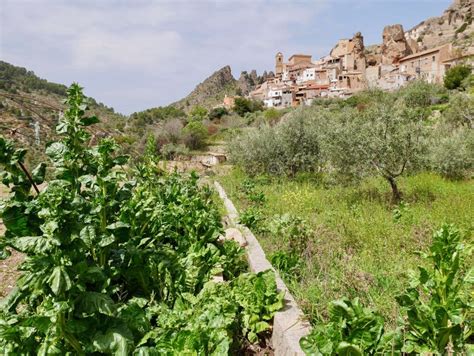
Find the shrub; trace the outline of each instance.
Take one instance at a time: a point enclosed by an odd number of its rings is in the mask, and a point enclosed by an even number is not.
[[[464,65],[458,65],[449,69],[446,73],[444,79],[444,84],[447,89],[456,89],[460,87],[463,80],[467,78],[471,73],[471,67]]]
[[[465,21],[457,30],[456,28],[455,34],[461,33],[465,31],[468,25],[467,21],[466,23]]]
[[[183,133],[185,136],[184,140],[186,145],[191,149],[198,149],[203,147],[208,136],[208,132],[205,126],[201,122],[197,121],[192,121],[187,124],[183,130]]]
[[[164,158],[168,160],[172,160],[178,157],[179,156],[185,156],[189,154],[189,149],[183,144],[176,144],[170,143],[162,146],[160,152],[163,158]]]
[[[470,128],[474,128],[474,97],[468,94],[462,93],[456,93],[450,97],[449,103],[449,107],[443,113],[443,117],[446,124],[451,127],[459,127],[464,126]],[[449,131],[449,127],[446,127],[445,130]]]
[[[243,117],[247,112],[251,112],[262,111],[263,109],[263,103],[260,101],[245,98],[241,97],[236,97],[235,102],[233,110],[239,115]]]
[[[268,121],[273,121],[279,119],[283,114],[281,111],[274,108],[270,108],[264,111],[264,118]]]
[[[248,173],[252,175],[264,173],[293,176],[299,172],[316,170],[320,161],[320,150],[318,126],[318,118],[313,118],[303,110],[298,110],[283,121],[272,127],[265,125],[258,128],[248,130],[243,134],[231,141],[229,146],[230,160],[239,165]]]
[[[474,169],[474,129],[467,129],[459,128],[452,130],[448,135],[443,129],[438,134],[437,139],[433,140],[430,150],[430,156],[431,168],[445,177],[452,179],[459,179],[468,178],[472,176]]]
[[[209,112],[208,118],[212,121],[220,119],[224,116],[229,114],[228,110],[226,108],[222,107],[218,107],[213,109]]]
[[[402,104],[410,108],[427,108],[435,102],[440,100],[438,98],[444,94],[441,86],[435,84],[431,84],[421,80],[418,80],[411,83],[404,87],[394,94],[395,98],[401,101]]]
[[[204,120],[207,116],[208,114],[208,110],[205,108],[201,106],[197,105],[198,106],[194,106],[189,113],[189,116],[191,120],[200,121]]]

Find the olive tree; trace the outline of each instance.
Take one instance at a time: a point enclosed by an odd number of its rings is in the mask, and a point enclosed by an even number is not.
[[[351,109],[342,110],[331,122],[331,129],[327,131],[326,140],[324,145],[332,165],[335,170],[347,177],[358,178],[376,173],[383,177],[391,186],[393,202],[399,202],[402,194],[397,183],[397,178],[408,170],[416,167],[425,148],[425,129],[423,123],[424,116],[419,111],[408,107],[392,98],[388,97],[361,110]]]

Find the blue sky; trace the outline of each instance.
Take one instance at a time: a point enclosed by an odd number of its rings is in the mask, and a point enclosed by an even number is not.
[[[237,78],[242,70],[256,69],[259,74],[264,70],[273,70],[275,52],[282,51],[286,57],[294,53],[307,53],[316,58],[326,55],[339,38],[348,38],[358,31],[362,32],[366,45],[380,42],[384,25],[399,23],[408,29],[429,17],[440,15],[451,4],[451,0],[287,0],[208,0],[168,1],[134,0],[0,0],[0,59],[30,69],[43,78],[68,85],[75,80],[85,87],[85,93],[125,114],[153,107],[168,104],[185,96],[200,82],[216,70],[228,64]]]

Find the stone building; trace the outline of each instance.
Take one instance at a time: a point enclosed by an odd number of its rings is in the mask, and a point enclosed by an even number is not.
[[[446,69],[449,68],[444,62],[448,61],[452,56],[452,44],[447,44],[442,46],[423,51],[404,57],[399,60],[399,68],[400,72],[408,77],[408,80],[423,79],[430,83],[441,83],[443,79]]]

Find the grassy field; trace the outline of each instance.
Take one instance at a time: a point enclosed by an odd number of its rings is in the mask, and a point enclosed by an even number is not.
[[[390,189],[382,179],[372,178],[356,186],[348,187],[324,185],[314,179],[278,180],[255,178],[256,189],[265,193],[266,201],[261,208],[265,221],[262,225],[279,215],[288,214],[305,219],[312,231],[304,253],[304,263],[300,279],[286,277],[286,282],[311,321],[325,317],[327,302],[343,296],[358,297],[365,303],[379,310],[391,326],[395,326],[398,310],[394,297],[406,287],[407,272],[422,263],[415,251],[426,250],[431,242],[432,233],[444,223],[453,223],[470,236],[474,230],[474,181],[451,182],[432,174],[421,174],[400,179],[400,187],[404,195],[404,204],[394,207],[390,202]],[[247,177],[237,169],[217,177],[241,212],[248,204],[241,191],[242,183]],[[262,231],[257,235],[268,256],[282,247],[281,238]]]

